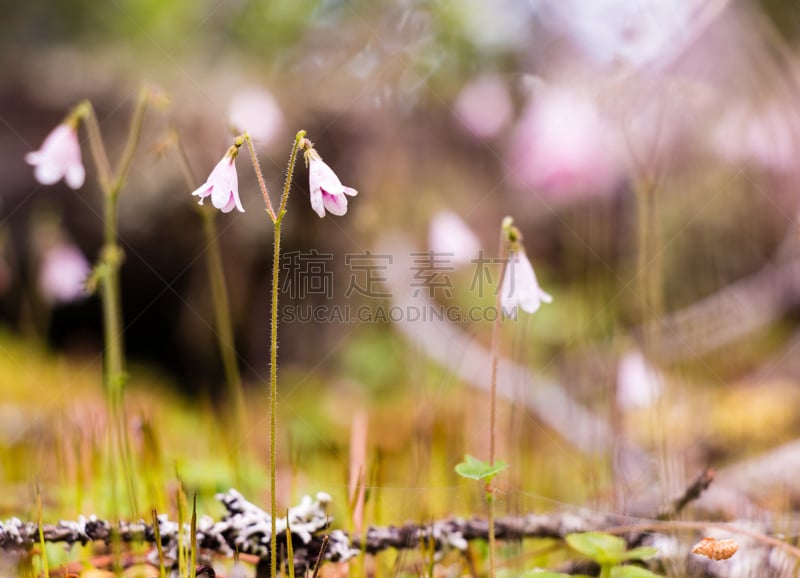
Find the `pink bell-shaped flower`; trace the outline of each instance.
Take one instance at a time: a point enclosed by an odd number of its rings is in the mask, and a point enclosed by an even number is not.
[[[39,150],[28,153],[25,158],[26,162],[35,167],[34,174],[37,181],[45,186],[54,184],[63,178],[68,186],[73,189],[78,189],[83,186],[85,179],[85,170],[82,162],[81,151],[76,127],[65,122],[57,126],[44,140]]]
[[[338,177],[313,148],[305,152],[309,170],[310,198],[312,208],[321,218],[326,216],[326,210],[335,215],[342,216],[346,214],[348,206],[347,196],[357,196],[357,190],[344,186]]]
[[[244,212],[239,196],[238,187],[238,177],[235,165],[235,159],[237,147],[233,146],[219,162],[211,172],[206,182],[195,190],[191,195],[200,197],[199,204],[203,204],[204,199],[210,196],[213,206],[226,214],[236,208],[241,212]]]

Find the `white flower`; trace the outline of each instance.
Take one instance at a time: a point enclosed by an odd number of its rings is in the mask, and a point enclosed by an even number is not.
[[[528,313],[535,313],[542,303],[552,303],[552,297],[540,288],[533,267],[524,252],[516,250],[512,250],[509,255],[501,287],[501,306],[505,315],[515,319],[518,306]]]
[[[346,214],[348,203],[346,195],[353,196],[357,195],[357,190],[344,186],[330,167],[311,149],[309,156],[309,169],[310,199],[312,208],[321,218],[325,216],[326,210],[335,215],[340,216]]]
[[[44,140],[39,150],[28,153],[25,158],[26,162],[35,167],[34,174],[37,181],[44,185],[51,185],[63,178],[69,187],[73,189],[79,189],[85,182],[85,171],[82,161],[81,152],[76,128],[66,123],[61,123]]]
[[[660,396],[663,389],[663,376],[652,366],[648,363],[640,350],[633,350],[624,354],[619,361],[617,376],[617,402],[619,406],[626,410],[651,406]]]
[[[206,197],[211,196],[213,206],[225,213],[232,211],[234,207],[244,213],[239,197],[238,186],[238,177],[235,166],[235,157],[229,152],[219,162],[211,172],[206,182],[191,194],[200,197],[199,205],[203,203]]]
[[[475,258],[481,248],[480,242],[477,237],[461,218],[453,212],[443,211],[436,214],[431,221],[429,229],[429,246],[432,252],[444,256],[451,256],[454,264],[468,264]]]

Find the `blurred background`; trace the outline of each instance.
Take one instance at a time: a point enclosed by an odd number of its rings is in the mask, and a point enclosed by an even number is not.
[[[282,285],[283,305],[389,307],[422,290],[441,306],[492,307],[498,272],[478,291],[471,256],[496,257],[500,220],[513,215],[543,288],[555,297],[552,305],[503,325],[502,355],[509,361],[499,451],[513,465],[505,480],[507,510],[539,509],[541,496],[564,502],[616,504],[627,483],[635,496],[657,478],[662,497],[683,487],[701,468],[713,464],[739,493],[733,502],[715,501],[712,508],[733,512],[746,500],[775,509],[797,504],[799,483],[760,465],[763,476],[749,479],[736,466],[787,449],[800,433],[797,314],[800,310],[798,47],[800,11],[792,2],[499,0],[427,1],[191,0],[31,1],[0,6],[0,353],[2,473],[11,488],[1,512],[15,511],[30,498],[30,479],[78,480],[84,467],[72,451],[102,427],[100,302],[58,282],[85,276],[102,243],[102,198],[84,130],[80,130],[88,183],[79,190],[38,185],[24,159],[80,100],[88,97],[95,107],[113,164],[120,156],[139,87],[157,88],[170,103],[148,111],[142,141],[119,205],[125,340],[131,366],[130,419],[158,431],[162,463],[180,461],[185,475],[197,488],[223,489],[232,479],[220,462],[215,413],[226,403],[224,375],[216,345],[201,220],[190,192],[205,179],[241,128],[253,134],[267,184],[277,199],[294,133],[303,128],[344,184],[359,190],[346,216],[320,219],[309,209],[307,172],[299,161],[283,237],[286,254],[324,254],[332,292],[301,295]],[[296,492],[321,490],[345,496],[353,419],[367,414],[370,486],[391,494],[378,517],[402,516],[404,503],[420,518],[480,503],[479,494],[459,489],[451,471],[466,451],[480,456],[486,445],[485,394],[470,376],[462,344],[489,349],[493,322],[482,318],[447,326],[387,321],[374,315],[359,323],[286,319],[280,327],[281,396],[287,504]],[[237,161],[244,212],[217,217],[240,366],[251,413],[247,438],[238,442],[265,456],[271,226],[245,153]],[[357,273],[352,256],[391,255],[400,269],[428,250],[454,254],[444,291],[434,291],[437,276],[382,276],[380,295],[347,294]],[[185,182],[169,134],[177,130],[194,173],[194,187]],[[70,481],[70,500],[52,499],[74,515],[93,503],[89,489],[78,499]],[[629,445],[644,449],[626,470],[615,459]],[[48,461],[46,447],[53,438],[70,447]],[[249,487],[263,492],[261,463]],[[419,488],[444,488],[433,497],[420,499]],[[559,392],[555,402],[535,392]]]

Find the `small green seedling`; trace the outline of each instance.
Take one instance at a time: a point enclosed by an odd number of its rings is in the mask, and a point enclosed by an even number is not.
[[[464,461],[455,466],[455,472],[462,477],[479,481],[485,481],[485,495],[489,508],[489,545],[490,567],[490,576],[494,578],[495,572],[494,552],[495,548],[494,505],[494,490],[491,483],[495,476],[507,468],[508,466],[504,461],[498,461],[495,463],[485,462],[467,454]]]
[[[595,561],[601,567],[600,578],[659,578],[658,575],[640,567],[621,565],[625,562],[635,560],[644,560],[654,557],[659,551],[654,547],[643,547],[627,550],[627,545],[624,539],[610,534],[599,532],[587,532],[567,535],[566,542],[571,548]]]
[[[508,466],[504,461],[499,461],[493,464],[480,460],[470,455],[465,455],[465,461],[460,463],[455,466],[455,472],[465,478],[472,479],[477,481],[486,480],[487,485],[490,484],[492,479],[498,474],[507,468]]]

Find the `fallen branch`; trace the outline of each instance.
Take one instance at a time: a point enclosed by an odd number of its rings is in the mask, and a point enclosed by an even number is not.
[[[281,557],[279,564],[285,564],[287,518],[290,525],[295,572],[301,575],[314,568],[318,561],[343,562],[362,553],[375,554],[389,549],[404,550],[433,547],[435,559],[440,560],[449,552],[467,553],[470,541],[488,539],[488,521],[477,518],[467,519],[453,518],[422,524],[409,523],[401,526],[370,527],[363,537],[349,535],[341,530],[330,530],[331,519],[327,512],[331,496],[319,492],[315,501],[307,496],[283,518],[277,519]],[[532,538],[562,539],[571,532],[602,531],[620,534],[631,544],[649,544],[660,548],[663,556],[683,560],[696,566],[705,562],[692,559],[689,543],[676,547],[676,540],[666,533],[681,531],[715,531],[744,536],[752,544],[736,556],[757,556],[762,568],[770,569],[765,575],[782,576],[800,560],[800,550],[750,527],[700,522],[668,522],[647,520],[631,524],[628,518],[584,510],[577,513],[567,512],[499,518],[496,522],[497,539],[511,541]],[[259,560],[259,568],[268,570],[271,520],[268,513],[246,500],[235,490],[216,495],[228,512],[218,523],[206,516],[197,521],[198,562],[210,562],[213,556],[233,557],[234,553],[248,554]],[[114,540],[155,544],[156,534],[154,526],[143,521],[113,524],[93,516],[73,522],[65,521],[43,527],[44,541],[71,545],[98,542],[109,544]],[[0,524],[0,548],[7,551],[33,548],[38,542],[38,526],[15,518]],[[166,564],[176,561],[178,541],[190,544],[188,523],[181,527],[162,514],[157,520]],[[705,472],[672,504],[686,504],[702,492],[710,481],[709,473]],[[714,566],[702,568],[702,576],[716,576]],[[158,551],[154,547],[150,553],[151,563],[158,564]]]

